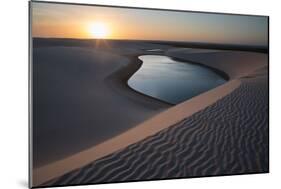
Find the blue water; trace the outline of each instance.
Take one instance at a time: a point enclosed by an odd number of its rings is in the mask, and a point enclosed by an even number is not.
[[[224,78],[216,73],[212,70],[202,66],[186,62],[182,62],[174,60],[167,56],[155,55],[143,55],[138,57],[143,63],[141,67],[128,81],[128,85],[135,90],[146,95],[153,97],[172,104],[177,104],[200,94],[218,86],[226,82]]]

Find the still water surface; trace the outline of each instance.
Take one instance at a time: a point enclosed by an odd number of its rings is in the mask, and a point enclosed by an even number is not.
[[[143,63],[141,67],[128,81],[128,85],[135,90],[146,95],[153,97],[172,104],[177,104],[218,86],[226,82],[224,78],[212,70],[202,66],[186,62],[182,62],[174,60],[167,56],[157,55],[143,55],[138,57]]]

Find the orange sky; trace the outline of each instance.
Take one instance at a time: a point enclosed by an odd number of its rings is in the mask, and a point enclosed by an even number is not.
[[[268,21],[267,17],[255,16],[248,16],[230,15],[203,13],[168,11],[137,9],[119,8],[95,6],[88,6],[63,4],[32,2],[32,33],[33,37],[49,37],[72,38],[95,38],[91,30],[91,26],[96,22],[103,23],[108,31],[105,38],[116,39],[133,39],[156,40],[182,41],[199,42],[222,43],[257,45],[267,45],[268,25]]]

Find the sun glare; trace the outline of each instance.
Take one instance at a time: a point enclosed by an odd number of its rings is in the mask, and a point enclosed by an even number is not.
[[[92,36],[92,37],[100,39],[105,38],[107,38],[109,34],[109,30],[108,26],[104,23],[100,22],[96,22],[96,23],[91,24],[89,29]]]

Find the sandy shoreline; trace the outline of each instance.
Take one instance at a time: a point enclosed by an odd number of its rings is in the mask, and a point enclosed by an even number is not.
[[[126,148],[128,145],[133,144],[157,133],[178,123],[182,120],[207,107],[213,104],[229,94],[240,86],[241,78],[262,67],[266,66],[267,57],[263,54],[257,53],[235,52],[228,51],[226,52],[221,51],[215,52],[202,52],[196,51],[191,52],[181,49],[174,49],[171,51],[167,51],[166,55],[179,59],[202,63],[215,69],[220,70],[228,74],[230,78],[229,82],[194,98],[167,110],[166,111],[123,133],[92,148],[86,150],[62,160],[34,169],[33,175],[34,180],[33,181],[34,185],[39,185],[45,182],[86,165],[96,160],[112,153]],[[119,70],[107,78],[106,82],[113,88],[125,95],[126,95],[120,87],[115,87],[119,84],[112,79],[117,76],[124,75],[120,79],[124,82],[129,76],[123,73],[128,73],[128,69],[138,70],[138,66],[124,68],[125,71]],[[149,104],[158,102],[148,97],[134,99],[138,101],[142,98],[141,103],[149,102]],[[240,66],[247,61],[251,66]],[[241,63],[239,65],[235,64],[238,59]],[[202,60],[202,53],[204,53],[205,60]],[[222,63],[229,62],[231,62],[226,66]],[[132,97],[132,95],[128,95],[127,97]],[[58,185],[60,179],[59,178],[57,183]]]
[[[157,106],[155,107],[160,107],[167,108],[173,105],[169,103],[144,94],[137,91],[132,88],[128,85],[128,81],[131,76],[141,67],[142,63],[142,61],[138,58],[139,54],[130,57],[129,56],[130,62],[126,67],[119,70],[113,73],[106,78],[105,81],[112,89],[117,91],[121,94],[132,100],[137,102],[141,102],[143,105],[147,105],[146,104],[150,106],[154,104]]]

